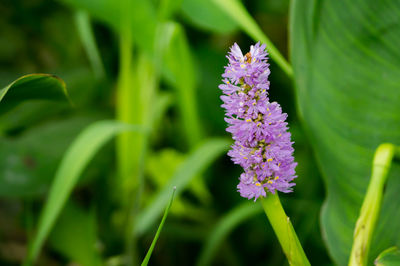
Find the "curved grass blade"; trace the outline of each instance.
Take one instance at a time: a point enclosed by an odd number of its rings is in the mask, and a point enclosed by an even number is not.
[[[100,121],[92,124],[85,129],[75,140],[70,146],[64,156],[58,169],[54,180],[50,189],[49,195],[39,218],[38,229],[31,246],[30,245],[27,257],[25,261],[25,265],[29,265],[34,262],[38,255],[42,246],[67,200],[72,190],[86,166],[96,153],[106,142],[119,133],[126,131],[133,131],[142,130],[140,127],[124,124],[114,121]]]
[[[148,230],[155,222],[161,213],[165,203],[168,200],[171,187],[176,186],[177,190],[176,192],[177,196],[183,191],[194,177],[197,176],[205,169],[219,156],[229,148],[231,141],[224,139],[210,139],[197,148],[194,152],[192,152],[189,156],[181,165],[164,188],[164,189],[159,192],[151,204],[139,214],[135,227],[135,234],[142,234]]]
[[[176,189],[176,187],[173,187],[173,191],[168,204],[166,208],[162,219],[155,236],[149,249],[141,265],[142,266],[147,266],[152,253],[154,248],[162,229],[168,214],[170,208],[172,204],[174,196]]]
[[[65,100],[69,101],[69,98],[64,81],[58,77],[54,75],[48,74],[28,74],[17,79],[4,88],[0,89],[0,114],[8,111],[14,107],[22,101],[32,99],[54,100],[61,101]]]
[[[210,233],[206,243],[204,245],[202,250],[197,264],[198,266],[207,265],[211,265],[212,260],[220,245],[233,229],[237,227],[241,223],[247,219],[258,214],[262,214],[262,209],[260,204],[255,204],[253,202],[249,203],[245,203],[238,206],[225,215],[218,223]]]
[[[239,0],[213,0],[219,7],[229,15],[232,19],[236,21],[243,31],[247,33],[253,40],[258,41],[267,45],[267,48],[271,57],[289,77],[293,77],[293,71],[291,66],[283,56],[270,40],[263,32],[256,22],[243,5]]]

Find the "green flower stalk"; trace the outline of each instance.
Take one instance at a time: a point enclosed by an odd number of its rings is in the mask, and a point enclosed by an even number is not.
[[[396,148],[393,144],[385,143],[379,146],[376,151],[374,156],[372,170],[372,174],[365,198],[362,205],[359,217],[356,224],[352,249],[349,262],[349,266],[360,266],[367,265],[368,261],[368,255],[374,229],[375,229],[381,206],[383,194],[384,186],[386,182],[388,173],[394,156],[396,152]]]
[[[224,83],[219,86],[223,93],[221,97],[223,103],[222,107],[226,110],[226,120],[229,124],[227,131],[231,133],[235,142],[228,154],[236,164],[242,165],[244,172],[240,176],[237,188],[241,196],[256,201],[260,197],[266,214],[270,221],[272,226],[291,265],[310,265],[293,228],[280,203],[277,193],[279,191],[286,193],[291,192],[294,185],[296,161],[294,162],[291,134],[289,133],[286,120],[287,116],[282,110],[279,104],[275,102],[270,102],[268,97],[269,83],[268,78],[270,74],[266,46],[259,43],[250,47],[250,51],[244,55],[237,44],[235,43],[227,57],[229,62],[222,77]]]

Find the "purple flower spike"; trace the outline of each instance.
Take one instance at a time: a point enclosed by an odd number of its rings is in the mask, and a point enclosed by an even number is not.
[[[232,159],[234,163],[242,166],[244,171],[239,178],[240,182],[237,187],[241,196],[255,201],[260,196],[266,197],[266,191],[273,193],[277,190],[285,193],[290,192],[295,184],[290,182],[296,177],[295,172],[296,163],[294,162],[291,138],[286,121],[287,114],[283,113],[280,106],[277,102],[269,102],[268,94],[269,86],[268,76],[270,75],[266,46],[259,43],[251,47],[249,52],[244,55],[236,43],[231,48],[228,56],[229,62],[222,77],[224,83],[219,86],[223,93],[221,97],[223,102],[222,106],[226,111],[226,121],[229,125],[227,131],[231,133],[235,142],[228,154]]]

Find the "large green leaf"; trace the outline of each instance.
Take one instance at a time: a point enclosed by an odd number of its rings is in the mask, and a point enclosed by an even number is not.
[[[372,0],[342,1],[329,0],[325,1],[308,0],[304,1],[294,0],[291,9],[291,54],[295,77],[300,114],[307,130],[327,185],[328,194],[321,216],[323,234],[333,260],[341,266],[347,263],[352,243],[353,230],[368,183],[374,150],[381,142],[400,143],[400,51],[396,46],[400,39],[400,1],[376,1]],[[400,202],[397,197],[400,186],[400,170],[398,165],[394,165],[389,176],[377,229],[371,247],[370,258],[376,257],[379,252],[391,245],[400,244],[400,235],[392,232],[400,232]]]
[[[16,105],[24,100],[33,99],[58,100],[67,100],[68,98],[65,82],[56,76],[48,74],[30,74],[21,77],[14,81],[10,84],[4,88],[0,89],[0,114],[9,110]]]

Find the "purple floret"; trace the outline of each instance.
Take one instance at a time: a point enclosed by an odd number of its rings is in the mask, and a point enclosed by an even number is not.
[[[287,114],[283,113],[280,105],[276,102],[269,102],[268,94],[269,86],[268,76],[270,75],[266,46],[259,43],[251,47],[249,52],[244,56],[236,42],[232,47],[227,57],[229,62],[222,77],[224,83],[219,86],[223,93],[221,97],[226,113],[225,121],[229,124],[227,131],[231,133],[234,141],[232,148],[228,153],[234,163],[243,167],[244,171],[239,178],[240,182],[237,187],[242,197],[255,200],[261,196],[266,197],[266,191],[273,193],[277,190],[285,193],[291,192],[294,185],[293,180],[296,176],[295,169],[297,164],[294,160],[291,136],[286,122]]]

